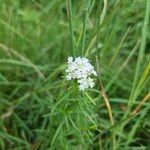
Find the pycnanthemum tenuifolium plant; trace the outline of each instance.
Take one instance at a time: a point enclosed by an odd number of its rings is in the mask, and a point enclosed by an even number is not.
[[[67,74],[66,79],[69,80],[77,79],[77,81],[79,85],[79,90],[83,90],[82,91],[90,87],[91,88],[95,87],[94,86],[94,81],[90,76],[92,75],[97,76],[97,74],[90,62],[87,58],[81,57],[76,57],[74,60],[73,57],[68,57],[68,69],[67,67],[66,72]]]

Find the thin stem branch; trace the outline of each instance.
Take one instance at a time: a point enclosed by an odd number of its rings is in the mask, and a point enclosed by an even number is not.
[[[99,76],[99,89],[104,99],[106,106],[108,110],[110,120],[112,125],[114,124],[114,120],[111,106],[109,102],[109,100],[104,88],[100,77]],[[100,69],[98,63],[99,65],[98,59],[96,56],[97,66],[97,67],[99,75],[100,76]]]
[[[142,106],[143,106],[146,101],[150,100],[150,93],[148,93],[142,100],[139,104],[134,110],[131,115],[137,114],[140,110]]]
[[[77,55],[78,51],[76,44],[75,39],[73,28],[72,12],[72,4],[71,0],[67,0],[66,2],[68,3],[66,3],[67,7],[67,11],[69,22],[70,33],[71,41],[72,48],[73,54],[75,57]]]
[[[82,57],[84,55],[85,47],[85,41],[87,26],[87,22],[88,12],[88,8],[89,4],[88,6],[89,0],[85,0],[84,2],[84,6],[83,11],[84,11],[83,24],[83,28],[82,35],[83,33],[82,46]]]
[[[104,99],[106,105],[109,113],[109,117],[112,125],[114,124],[114,121],[112,111],[111,105],[110,105],[108,97],[105,91],[101,81],[100,82],[100,88],[99,88],[102,95]]]

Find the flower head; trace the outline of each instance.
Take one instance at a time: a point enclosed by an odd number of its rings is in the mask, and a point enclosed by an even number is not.
[[[79,90],[84,90],[90,87],[91,89],[94,85],[94,82],[92,78],[89,77],[92,75],[98,76],[97,75],[97,74],[90,62],[87,58],[81,57],[76,57],[74,60],[73,57],[68,57],[68,68],[66,70],[67,76],[66,74],[66,79],[68,80],[77,79],[77,81],[79,84]]]

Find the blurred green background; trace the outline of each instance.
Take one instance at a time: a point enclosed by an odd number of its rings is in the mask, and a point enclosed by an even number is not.
[[[150,122],[149,111],[150,105],[148,101],[150,98],[150,22],[149,16],[150,10],[150,0],[144,0],[65,0],[0,0],[0,150],[30,150],[65,149],[87,150],[85,149],[118,150],[146,150],[150,149]],[[95,68],[99,64],[103,84],[111,105],[114,118],[114,124],[112,125],[109,120],[107,108],[102,97],[99,92],[99,86],[97,81],[95,88],[87,91],[87,93],[81,93],[75,87],[74,83],[70,83],[65,80],[65,72],[67,57],[73,55],[73,43],[78,49],[80,55],[83,42],[84,20],[86,25],[85,46],[85,56],[90,59]],[[72,25],[73,31],[75,41],[71,41],[69,21]],[[139,105],[140,107],[135,115],[130,116]],[[70,9],[71,8],[72,19],[69,19]],[[99,62],[97,65],[95,56],[97,56]],[[91,103],[90,99],[95,102],[96,106]],[[85,19],[86,7],[87,9],[87,18]],[[72,7],[68,7],[71,2]]]

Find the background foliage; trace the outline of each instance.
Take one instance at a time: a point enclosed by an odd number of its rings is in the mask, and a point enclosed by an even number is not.
[[[144,0],[79,0],[75,1],[55,0],[0,0],[0,150],[22,150],[27,149],[31,150],[62,149],[75,149],[128,150],[137,149],[142,150],[146,150],[150,149],[150,122],[149,111],[150,105],[148,102],[150,99],[150,25],[149,17],[150,11],[150,0]],[[83,54],[92,61],[92,63],[98,71],[98,65],[100,68],[100,77],[112,108],[114,123],[109,120],[109,112],[105,104],[104,98],[99,90],[99,82],[96,82],[96,87],[85,92],[79,92],[75,83],[70,83],[65,80],[65,71],[67,57],[78,51],[78,55]]]

